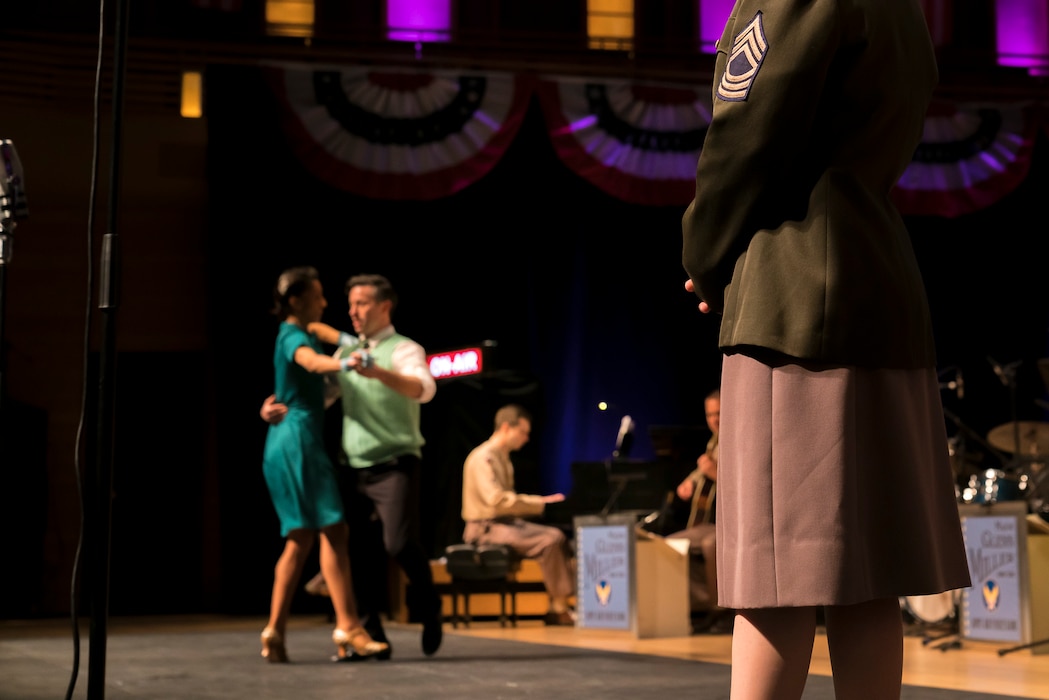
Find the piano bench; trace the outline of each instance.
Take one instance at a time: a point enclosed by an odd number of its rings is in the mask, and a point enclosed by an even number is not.
[[[535,582],[518,582],[515,577],[521,566],[521,558],[505,545],[490,545],[456,544],[445,547],[445,567],[451,579],[449,587],[452,606],[451,623],[456,628],[461,621],[467,628],[471,622],[470,605],[470,594],[495,593],[500,596],[500,610],[499,619],[501,626],[505,627],[508,621],[515,627],[517,622],[517,608],[516,593],[535,590]],[[463,600],[463,611],[460,615],[458,603],[460,596]],[[511,604],[507,613],[507,598]]]

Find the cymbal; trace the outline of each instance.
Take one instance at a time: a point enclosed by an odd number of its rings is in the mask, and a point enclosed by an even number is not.
[[[988,442],[995,447],[1006,452],[1012,453],[1017,450],[1016,433],[1016,425],[1019,429],[1019,453],[1025,455],[1049,455],[1049,422],[1031,421],[1019,421],[1002,424],[996,427],[988,433]]]

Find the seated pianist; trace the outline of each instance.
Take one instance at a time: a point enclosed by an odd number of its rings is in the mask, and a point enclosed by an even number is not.
[[[538,495],[517,493],[515,489],[514,469],[509,453],[521,449],[529,440],[531,429],[531,414],[518,404],[509,404],[496,411],[493,433],[490,438],[472,450],[464,462],[461,515],[465,522],[463,541],[472,544],[498,544],[507,546],[520,557],[537,560],[550,601],[544,620],[545,625],[575,625],[575,619],[568,603],[575,589],[575,575],[565,533],[557,528],[530,521],[525,518],[541,516],[547,506],[564,500],[564,494]]]

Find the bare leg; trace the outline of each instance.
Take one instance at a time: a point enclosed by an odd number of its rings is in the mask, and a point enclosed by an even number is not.
[[[355,629],[361,625],[352,586],[352,579],[348,549],[348,526],[345,522],[324,529],[321,534],[320,557],[321,572],[328,586],[336,617],[336,627],[343,630]]]
[[[293,530],[287,536],[284,549],[275,566],[273,587],[271,597],[271,608],[268,626],[284,638],[286,625],[294,592],[308,555],[312,548],[315,536],[311,530]]]
[[[324,529],[321,534],[320,565],[325,580],[328,584],[330,595],[336,616],[336,627],[331,638],[336,646],[338,659],[349,658],[351,651],[363,657],[381,653],[388,649],[388,643],[374,641],[362,626],[353,590],[348,547],[348,525],[344,522]]]
[[[731,700],[796,700],[801,698],[808,674],[816,626],[816,608],[785,608],[751,609],[737,611],[732,640]]]
[[[902,617],[897,598],[886,598],[848,606],[835,606],[826,608],[827,637],[834,681],[835,697],[839,700],[850,700],[868,698],[891,700],[900,698],[902,681],[903,637]]]

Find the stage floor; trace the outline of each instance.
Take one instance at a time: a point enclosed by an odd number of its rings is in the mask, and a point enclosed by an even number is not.
[[[727,697],[731,634],[637,640],[629,632],[545,626],[534,620],[521,620],[516,627],[502,627],[495,621],[476,621],[468,628],[445,625],[446,643],[434,658],[423,657],[418,647],[418,624],[387,624],[395,652],[393,661],[331,665],[330,624],[324,615],[294,616],[288,632],[290,666],[267,665],[258,655],[258,633],[264,625],[264,618],[213,616],[175,616],[110,619],[107,625],[105,695],[111,698],[315,698],[344,697],[351,686],[353,698],[533,697],[536,692],[549,698],[661,697],[705,684],[706,692],[693,697]],[[904,698],[1049,698],[1049,654],[1022,650],[999,655],[1007,645],[961,640],[959,648],[937,648],[950,637],[928,642],[944,630],[912,627],[905,640]],[[74,661],[73,626],[68,619],[0,621],[0,700],[40,700],[65,696],[77,665],[73,700],[88,698],[88,666],[91,647],[89,619],[80,621],[80,658]],[[825,636],[817,638],[805,699],[828,700],[833,697]],[[496,683],[500,672],[508,677]]]
[[[1019,650],[1000,655],[998,651],[1015,645],[964,640],[952,634],[949,626],[909,625],[905,639],[903,680],[906,685],[1049,700],[1049,643],[1038,648],[1039,655],[1030,650]],[[624,632],[541,626],[534,623],[526,623],[517,628],[501,629],[498,624],[484,623],[459,632],[481,637],[652,655],[730,665],[731,635],[696,634],[688,637],[638,640]],[[831,673],[826,637],[821,632],[816,638],[809,674],[829,677]]]

